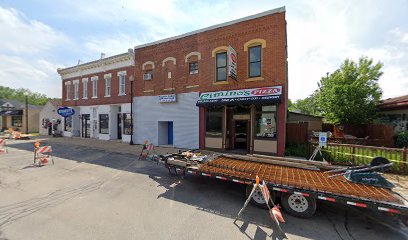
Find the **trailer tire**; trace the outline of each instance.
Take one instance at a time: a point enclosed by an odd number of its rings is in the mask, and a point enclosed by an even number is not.
[[[263,197],[261,192],[258,189],[257,191],[252,198],[251,197],[250,203],[255,206],[266,209],[268,208]],[[248,184],[246,188],[246,199],[248,198],[253,188],[253,186],[252,184]],[[269,203],[269,206],[273,206],[270,204],[272,200],[275,197],[273,191],[270,191],[271,197],[271,199]]]
[[[316,209],[316,202],[315,198],[314,198],[292,193],[283,193],[281,199],[281,203],[286,212],[293,216],[303,218],[308,218],[312,217],[315,213]]]

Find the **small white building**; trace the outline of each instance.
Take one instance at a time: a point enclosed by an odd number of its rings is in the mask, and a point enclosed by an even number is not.
[[[51,135],[55,133],[61,133],[63,129],[62,121],[63,119],[57,112],[58,108],[62,106],[62,102],[61,99],[50,99],[46,104],[40,112],[39,117],[39,131],[40,135]]]

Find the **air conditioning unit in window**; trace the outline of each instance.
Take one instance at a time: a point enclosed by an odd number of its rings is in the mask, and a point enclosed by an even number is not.
[[[151,80],[152,78],[152,74],[148,74],[150,73],[146,74],[143,74],[143,80]]]

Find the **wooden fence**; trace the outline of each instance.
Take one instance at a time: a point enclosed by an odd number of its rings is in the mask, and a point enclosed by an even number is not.
[[[308,123],[287,123],[286,126],[286,143],[289,144],[307,144],[308,140]]]
[[[358,139],[355,141],[362,139],[367,139],[367,141],[360,140],[357,144],[368,145],[380,146],[385,147],[393,147],[394,142],[393,141],[393,128],[391,125],[377,124],[373,124],[353,125],[349,124],[347,125],[343,125],[341,129],[339,126],[335,126],[332,124],[328,124],[326,123],[322,125],[322,131],[326,132],[329,131],[333,133],[335,138],[339,140],[340,139],[346,139],[342,143],[348,144],[347,140],[350,139],[352,144],[353,139]],[[354,136],[354,138],[350,138],[344,137],[348,135]],[[377,141],[369,141],[374,139]]]
[[[324,148],[322,152],[323,152],[325,159],[334,164],[343,165],[347,165],[351,166],[358,165],[369,164],[374,157],[384,157],[395,164],[390,168],[390,172],[401,174],[408,174],[407,157],[407,148],[393,148],[379,147],[360,145],[348,144],[328,143],[328,146]],[[313,147],[316,146],[316,143],[309,143],[309,153],[313,152]]]

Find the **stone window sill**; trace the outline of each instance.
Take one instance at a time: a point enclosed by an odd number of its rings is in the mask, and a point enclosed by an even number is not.
[[[227,81],[220,81],[218,82],[213,82],[213,85],[226,85],[230,83]]]
[[[249,78],[244,81],[248,82],[257,81],[261,81],[265,79],[262,77],[251,77],[253,78]]]

